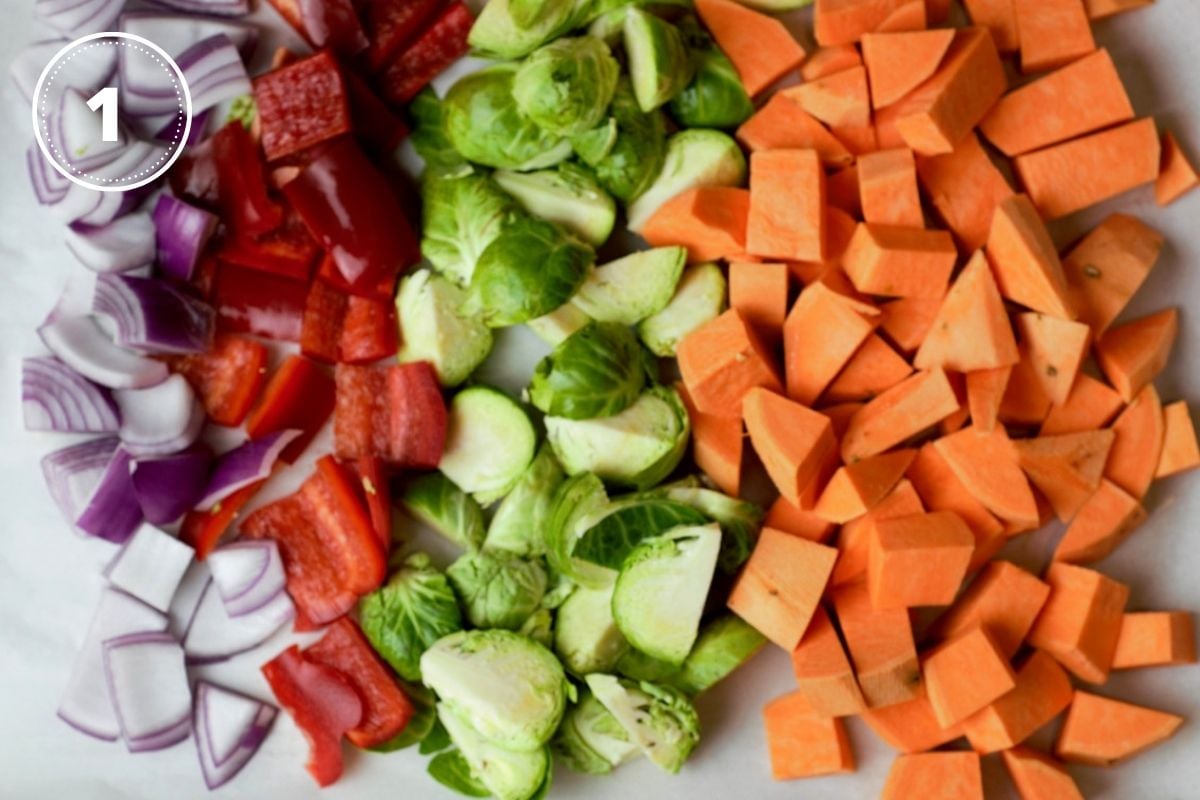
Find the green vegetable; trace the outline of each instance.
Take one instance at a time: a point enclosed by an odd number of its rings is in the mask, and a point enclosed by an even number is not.
[[[689,440],[690,424],[686,410],[674,388],[657,387],[644,391],[635,403],[617,415],[601,419],[573,420],[560,417],[546,417],[547,435],[557,457],[569,475],[593,473],[605,481],[644,489],[659,483],[672,472],[681,460]]]
[[[703,628],[680,671],[668,679],[670,685],[691,696],[702,693],[718,683],[759,652],[766,642],[766,638],[754,628],[735,615],[727,614],[715,619]]]
[[[427,170],[439,172],[454,171],[467,163],[454,147],[446,133],[446,120],[443,103],[431,86],[420,92],[409,105],[409,112],[414,123],[412,132],[409,137],[417,154],[424,160]]]
[[[514,79],[513,95],[522,113],[544,129],[562,136],[571,136],[585,132],[601,122],[616,90],[620,69],[605,43],[592,36],[561,39],[542,47],[530,55],[520,67]]]
[[[401,362],[429,361],[435,369],[443,386],[452,387],[462,383],[488,357],[493,345],[493,331],[476,317],[464,315],[459,311],[466,298],[465,292],[445,277],[426,270],[420,270],[401,279],[395,301],[401,341],[398,357]]]
[[[404,693],[413,705],[414,712],[401,732],[386,742],[369,748],[371,751],[385,753],[422,745],[428,740],[437,725],[437,714],[433,695],[427,688],[418,683],[405,683],[402,688]]]
[[[719,565],[722,571],[731,575],[747,560],[757,541],[763,518],[763,510],[755,504],[728,496],[721,492],[701,487],[663,487],[655,492],[660,495],[676,502],[687,504],[720,524],[723,533]]]
[[[556,169],[529,173],[498,171],[492,176],[502,188],[518,200],[525,210],[537,217],[559,224],[594,247],[607,241],[615,225],[616,215],[616,202],[604,190],[586,168],[571,162],[563,162]]]
[[[449,735],[436,716],[436,702],[434,706],[435,718],[432,728],[420,745],[417,751],[422,755],[427,755],[439,752],[448,748],[452,745]],[[429,692],[428,688],[423,690]]]
[[[515,751],[507,750],[490,741],[473,728],[470,723],[443,704],[438,709],[439,718],[462,755],[474,779],[485,788],[487,793],[501,800],[529,800],[536,795],[546,780],[551,765],[550,752],[544,747],[528,751]]]
[[[475,171],[468,166],[459,172],[434,175],[426,179],[423,187],[424,231],[421,245],[422,253],[438,271],[460,286],[469,285],[479,259],[488,246],[500,236],[501,232],[525,216],[514,199],[501,189],[489,176]]]
[[[428,764],[427,771],[437,782],[453,791],[468,797],[489,797],[492,793],[474,775],[463,753],[457,749],[451,749],[437,754]]]
[[[580,24],[587,24],[589,34],[602,40],[612,47],[622,43],[625,19],[628,11],[635,8],[641,8],[665,19],[676,19],[680,13],[690,8],[692,0],[595,0],[590,5],[590,10]]]
[[[484,737],[502,748],[519,751],[536,751],[549,740],[561,720],[567,700],[567,683],[561,665],[549,650],[526,637],[504,630],[477,630],[451,634],[436,643],[422,655],[421,666],[424,681],[440,698],[439,716],[443,707],[471,722],[471,726]]]
[[[674,357],[678,343],[689,333],[720,315],[726,308],[726,280],[722,271],[716,264],[706,263],[687,268],[679,282],[672,298],[662,309],[643,320],[637,327],[638,336],[651,352],[660,357]]]
[[[549,571],[550,575],[550,585],[543,599],[542,608],[550,610],[555,610],[561,607],[562,605],[577,588],[574,582],[551,567]]]
[[[579,12],[577,4],[568,0],[492,0],[483,7],[469,33],[468,43],[478,54],[503,59],[519,59],[531,53],[543,44],[560,36],[578,24]]]
[[[527,327],[546,343],[554,347],[559,345],[570,336],[588,324],[591,320],[585,313],[572,303],[568,302],[554,311],[526,323]]]
[[[626,558],[642,541],[683,525],[703,525],[710,521],[706,515],[686,504],[645,495],[635,495],[612,502],[606,514],[592,525],[580,538],[573,551],[575,557],[616,570],[620,570]]]
[[[533,460],[513,488],[497,507],[487,532],[485,548],[502,550],[525,556],[539,556],[545,553],[545,534],[552,510],[555,493],[565,478],[565,474],[548,444],[543,443]]]
[[[590,520],[603,513],[609,501],[602,481],[594,474],[584,473],[566,480],[556,492],[546,533],[547,560],[558,574],[569,581],[592,588],[601,588],[611,584],[617,575],[615,571],[573,557],[573,551],[579,538],[591,525]]]
[[[585,678],[588,687],[648,758],[665,770],[672,773],[678,772],[698,744],[700,735],[698,714],[690,702],[681,692],[647,682],[636,683],[620,680],[612,675],[594,674]]]
[[[628,647],[624,637],[613,621],[612,608],[613,586],[595,589],[579,586],[558,609],[558,618],[554,642],[555,651],[567,669],[576,675],[585,676],[591,673],[611,671]]]
[[[463,490],[472,494],[478,502],[485,505],[501,498],[516,484],[534,457],[536,434],[527,413],[506,394],[487,386],[473,386],[458,393],[451,401],[445,450],[439,465],[441,472]]]
[[[683,271],[687,256],[686,248],[671,246],[635,252],[596,268],[587,276],[572,302],[589,317],[600,321],[634,325],[658,312],[670,302]]]
[[[569,300],[583,282],[594,262],[594,251],[551,222],[529,217],[507,227],[481,254],[473,275],[464,313],[478,314],[493,328],[521,323],[550,313]]]
[[[630,204],[627,215],[629,229],[639,233],[663,204],[678,195],[697,187],[738,186],[745,182],[747,173],[746,160],[737,142],[725,133],[714,130],[695,129],[679,132],[669,139],[663,168],[654,182],[636,201]]]
[[[629,63],[629,70],[636,98],[642,111],[650,112],[665,104],[677,95],[691,82],[695,67],[682,34],[675,26],[639,8],[630,8],[626,11],[623,27],[624,44]]]
[[[484,536],[484,516],[479,504],[447,476],[439,473],[429,473],[417,477],[407,485],[402,500],[409,512],[421,522],[461,547],[468,549],[478,549],[482,544]]]
[[[228,112],[225,118],[226,123],[238,121],[247,131],[251,130],[258,115],[257,104],[253,95],[248,94],[235,97],[228,103]]]
[[[598,147],[593,132],[582,134],[584,141],[571,143],[574,151],[595,170],[598,180],[615,197],[625,203],[633,201],[652,184],[661,169],[665,155],[665,121],[661,112],[657,110],[648,114],[641,111],[629,80],[622,79],[613,98],[610,114],[616,120],[617,132],[616,140],[600,159],[592,158],[605,148]]]
[[[447,569],[446,575],[459,598],[471,625],[478,628],[518,629],[539,607],[547,585],[547,575],[540,563],[502,552],[482,552],[464,554]]]
[[[387,584],[364,598],[360,604],[361,628],[376,652],[405,680],[414,681],[421,679],[420,656],[438,640],[462,628],[462,619],[457,600],[445,576],[432,567],[428,555],[418,553],[409,556]]]
[[[526,619],[517,632],[521,635],[530,638],[547,649],[552,648],[554,639],[554,615],[550,609],[544,607],[539,609]],[[545,597],[543,594],[543,605]]]
[[[679,527],[659,536],[644,540],[627,557],[615,584],[612,607],[615,621],[625,637],[633,647],[667,663],[679,665],[686,659],[696,639],[715,568],[721,541],[720,526],[718,525]]]
[[[681,667],[654,658],[634,648],[629,648],[617,663],[616,671],[621,675],[635,681],[647,681],[660,684],[667,685],[672,677],[678,674]]]
[[[688,128],[732,129],[737,127],[753,115],[755,108],[732,62],[714,45],[698,51],[693,51],[695,74],[690,84],[671,100],[669,106],[670,113],[679,124]]]
[[[616,118],[610,116],[598,125],[586,132],[571,137],[571,144],[574,152],[584,163],[594,165],[599,163],[611,153],[617,141],[619,130]]]
[[[629,760],[639,752],[623,728],[601,703],[589,692],[585,691],[577,703],[569,708],[552,744],[553,751],[574,771],[591,774],[608,774],[615,767]]]
[[[447,134],[455,149],[469,161],[500,169],[530,170],[550,167],[569,157],[572,151],[569,141],[540,127],[521,112],[512,94],[517,67],[511,64],[497,64],[463,77],[448,92],[444,102]]]
[[[628,327],[612,323],[591,323],[570,336],[536,366],[529,389],[530,401],[545,414],[572,419],[587,419],[611,416],[624,410],[637,400],[645,385],[652,365],[646,352]]]

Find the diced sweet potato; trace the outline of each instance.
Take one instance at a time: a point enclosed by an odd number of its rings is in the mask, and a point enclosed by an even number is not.
[[[1174,714],[1119,701],[1080,691],[1075,695],[1055,747],[1056,754],[1065,761],[1102,766],[1115,764],[1154,746],[1171,737],[1183,722],[1183,718]]]
[[[967,573],[975,543],[974,534],[954,512],[934,512],[878,521],[870,544],[868,583],[873,605],[877,608],[901,608],[947,605],[953,602]]]
[[[981,754],[993,753],[1019,745],[1054,719],[1070,705],[1074,692],[1069,676],[1050,655],[1036,650],[1016,673],[1016,687],[963,721],[963,729],[973,748]]]
[[[1093,570],[1067,564],[1055,562],[1047,570],[1045,578],[1051,589],[1051,594],[1028,637],[1030,644],[1051,654],[1065,667],[1082,680],[1096,684],[1103,683],[1107,678],[1115,651],[1122,616],[1129,594],[1128,587]]]
[[[873,608],[868,590],[864,584],[858,583],[836,590],[832,596],[836,614],[865,700],[870,708],[879,708],[911,700],[921,695],[921,674],[908,613],[904,610],[878,610]]]
[[[731,309],[687,335],[680,342],[677,349],[678,362],[683,381],[696,408],[706,414],[733,416],[740,415],[743,398],[750,389],[761,386],[779,392],[782,388],[775,365],[762,340],[746,319],[735,309]]]
[[[1111,554],[1146,518],[1147,512],[1137,500],[1111,481],[1102,480],[1100,485],[1088,499],[1071,522],[1058,544],[1054,554],[1054,560],[1075,564],[1085,564],[1101,560]]]
[[[840,717],[859,713],[865,709],[865,702],[846,652],[827,612],[822,608],[818,608],[803,639],[792,653],[792,664],[799,691],[808,701],[814,713],[827,717]]]
[[[837,444],[829,418],[800,404],[764,389],[755,388],[748,393],[744,402],[743,417],[754,448],[776,486],[787,500],[803,509],[811,509],[826,481],[836,468]]]
[[[1015,688],[1016,682],[1015,676],[1007,660],[984,628],[977,627],[968,630],[940,645],[926,656],[922,668],[925,686],[938,721],[944,727],[958,724]]]
[[[821,716],[813,712],[811,705],[803,693],[795,692],[768,703],[763,710],[772,774],[777,781],[854,771],[854,759],[849,740],[840,719]]]
[[[984,796],[980,759],[977,754],[966,752],[938,752],[904,755],[898,757],[890,771],[881,796],[881,800],[982,800]]]

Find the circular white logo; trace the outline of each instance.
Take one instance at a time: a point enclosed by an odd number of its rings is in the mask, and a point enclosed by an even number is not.
[[[80,186],[104,192],[126,191],[146,185],[164,174],[181,154],[192,130],[192,98],[183,72],[164,49],[141,36],[123,32],[100,32],[81,37],[62,48],[45,67],[33,93],[32,116],[36,140],[43,154],[57,171]],[[80,76],[101,83],[80,89]]]

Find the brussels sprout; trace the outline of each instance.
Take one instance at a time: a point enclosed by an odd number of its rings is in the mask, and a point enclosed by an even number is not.
[[[360,603],[361,627],[376,652],[405,680],[414,681],[421,679],[420,658],[423,652],[441,638],[462,629],[461,613],[454,593],[444,575],[433,568],[428,555],[417,553],[408,557],[386,585],[365,597]]]
[[[552,567],[549,567],[550,585],[542,601],[543,608],[553,610],[559,609],[562,605],[577,588],[575,582],[563,575]],[[615,579],[615,573],[610,577]]]
[[[613,716],[633,741],[651,761],[670,773],[678,772],[697,746],[700,736],[698,714],[687,697],[675,690],[648,682],[623,681],[613,676],[599,673],[587,676],[586,683],[595,696]]]
[[[573,419],[590,419],[616,415],[636,401],[644,388],[652,366],[648,355],[630,329],[616,323],[591,323],[567,339],[536,366],[529,389],[529,396],[532,403],[546,414]]]
[[[590,472],[609,482],[645,489],[660,482],[676,468],[682,458],[690,435],[690,424],[686,410],[674,389],[667,387],[655,387],[644,392],[635,403],[616,416],[589,420],[571,420],[559,417],[547,417],[545,421],[549,440],[559,460],[569,475]]]
[[[421,91],[409,105],[409,111],[414,123],[413,130],[409,138],[418,155],[422,158],[428,170],[440,172],[456,170],[467,163],[454,147],[446,133],[446,120],[443,103],[434,90],[430,87]]]
[[[412,715],[400,733],[391,739],[381,744],[368,747],[373,752],[394,752],[399,750],[421,745],[428,740],[438,723],[434,697],[432,693],[421,684],[413,682],[404,682],[401,688],[414,708]]]
[[[595,170],[598,180],[615,197],[625,203],[633,201],[652,184],[661,169],[665,155],[665,121],[661,112],[656,110],[648,114],[641,111],[630,83],[624,78],[619,84],[613,99],[610,113],[616,121],[617,137],[605,155],[596,161],[588,157],[600,149],[591,139],[593,131],[582,135],[587,138],[582,147],[578,141],[572,145],[575,152]]]
[[[675,26],[638,8],[631,8],[626,11],[623,27],[623,38],[633,87],[640,109],[645,112],[650,112],[664,105],[677,95],[691,82],[695,68],[682,34]]]
[[[554,644],[556,653],[569,671],[581,676],[596,672],[608,672],[615,668],[617,661],[629,647],[616,625],[611,614],[613,587],[596,588],[578,587],[559,608]]]
[[[642,321],[637,328],[638,335],[649,350],[659,357],[674,357],[678,343],[688,334],[721,314],[726,308],[726,278],[717,264],[707,263],[694,266],[685,271],[670,301],[660,310]]]
[[[628,228],[638,233],[660,207],[675,196],[697,187],[739,186],[746,180],[747,163],[737,141],[719,130],[698,130],[680,131],[668,140],[664,165],[656,180],[628,209]]]
[[[573,551],[575,557],[616,570],[621,568],[627,556],[645,539],[657,536],[679,526],[707,524],[710,520],[705,514],[687,504],[648,495],[634,495],[611,502],[603,515],[580,538]]]
[[[666,487],[656,492],[671,500],[688,505],[720,524],[723,534],[719,566],[724,573],[733,575],[748,558],[757,540],[763,517],[763,510],[755,504],[728,496],[721,492],[701,487]]]
[[[436,708],[436,701],[431,691],[422,685],[421,689],[429,695],[434,711],[434,721],[431,729],[419,745],[418,751],[422,756],[440,752],[453,746],[449,736],[441,722],[437,719]]]
[[[602,704],[589,692],[585,691],[577,703],[569,708],[552,744],[553,749],[574,771],[591,774],[608,774],[615,767],[631,759],[639,753],[638,747],[631,742],[628,734]]]
[[[448,92],[444,102],[447,134],[455,149],[469,161],[501,169],[529,170],[550,167],[569,157],[572,151],[569,141],[540,127],[522,114],[512,96],[513,84],[517,66],[509,64],[498,64],[463,77]]]
[[[602,481],[593,474],[585,473],[566,480],[556,492],[546,533],[547,558],[552,568],[563,578],[583,586],[599,589],[615,581],[616,571],[572,557],[578,538],[591,526],[591,519],[603,514],[608,500]]]
[[[626,15],[629,10],[636,8],[644,9],[665,19],[672,20],[691,7],[691,0],[597,0],[590,4],[590,8],[580,21],[580,25],[587,25],[589,35],[596,37],[613,47],[622,43]]]
[[[759,652],[766,642],[766,638],[754,628],[735,615],[726,614],[707,624],[701,631],[681,670],[669,679],[668,684],[691,696],[702,693],[718,683]]]
[[[605,43],[593,37],[585,36],[558,40],[537,50],[520,66],[513,83],[513,95],[522,113],[544,129],[562,136],[571,136],[582,133],[598,125],[604,117],[616,89],[621,69]]]
[[[660,536],[645,540],[627,557],[615,584],[613,596],[613,616],[622,633],[633,647],[667,663],[678,665],[683,663],[695,642],[714,572],[721,542],[721,532],[717,524],[676,528]]]
[[[618,123],[615,117],[609,117],[590,130],[570,138],[573,151],[585,164],[594,165],[598,164],[611,153],[617,141],[619,132]]]
[[[729,129],[736,128],[753,115],[755,108],[732,62],[715,45],[693,52],[695,74],[690,84],[670,101],[669,112],[680,125],[689,128],[706,128]]]
[[[572,302],[591,318],[600,321],[634,325],[658,312],[666,306],[675,292],[686,262],[687,252],[684,247],[662,247],[636,252],[596,268],[586,278]]]
[[[482,552],[464,554],[447,569],[446,575],[460,600],[471,625],[480,628],[500,628],[514,630],[520,627],[539,607],[547,585],[547,575],[540,563],[502,552]]]
[[[569,235],[555,224],[535,218],[527,218],[509,226],[483,252],[476,266],[464,312],[481,315],[485,322],[494,328],[522,323],[549,313],[568,301],[583,282],[594,261],[594,250]]]
[[[592,320],[573,303],[569,302],[542,317],[527,321],[526,325],[530,330],[547,344],[555,348],[573,334],[588,324]]]
[[[678,674],[681,668],[679,665],[670,664],[650,656],[633,648],[629,648],[617,663],[616,672],[623,676],[635,681],[647,681],[658,684],[667,685],[672,677]]]
[[[428,361],[434,367],[443,386],[452,387],[462,383],[488,357],[493,345],[493,332],[477,318],[459,312],[467,294],[444,276],[420,269],[401,280],[395,300],[398,320],[401,330],[398,358],[401,362]]]
[[[460,392],[451,400],[446,444],[439,468],[445,476],[485,505],[501,498],[516,484],[534,457],[536,434],[527,413],[506,394],[487,386],[474,386]]]
[[[454,543],[469,550],[479,549],[484,539],[484,516],[479,503],[446,476],[439,473],[429,473],[416,478],[407,485],[402,500],[409,512],[421,522]]]
[[[460,286],[469,285],[479,259],[488,246],[508,227],[525,216],[514,199],[496,185],[490,177],[467,167],[464,171],[428,177],[424,186],[424,232],[421,244],[422,253],[438,271]]]
[[[545,553],[545,533],[549,524],[555,493],[565,478],[565,474],[547,443],[543,443],[532,461],[513,488],[501,502],[496,509],[487,532],[485,548],[502,550],[525,556],[539,556]]]
[[[496,745],[473,728],[470,723],[442,703],[438,708],[439,718],[470,769],[471,775],[493,796],[501,800],[529,800],[536,795],[547,779],[551,763],[548,750],[544,747],[528,751],[510,751]]]
[[[561,720],[567,700],[567,682],[560,663],[550,651],[527,637],[505,630],[477,630],[456,633],[441,639],[423,654],[421,664],[424,683],[436,693],[444,706],[461,718],[471,720],[471,726],[487,739],[506,750],[535,751],[548,741]]]
[[[521,635],[529,638],[548,649],[553,648],[554,634],[554,615],[550,609],[544,607],[539,609],[529,616],[517,631]],[[543,605],[545,597],[543,594]]]
[[[578,5],[570,0],[489,0],[476,19],[469,34],[468,43],[477,53],[501,59],[519,59],[531,53],[544,43],[557,38],[578,24],[580,12]]]
[[[571,162],[564,162],[554,170],[526,173],[499,171],[492,177],[532,215],[560,225],[593,246],[600,246],[610,237],[616,221],[616,204],[585,168]]]
[[[438,753],[428,764],[427,771],[437,782],[457,793],[469,797],[490,797],[491,793],[475,775],[462,752],[455,748]]]

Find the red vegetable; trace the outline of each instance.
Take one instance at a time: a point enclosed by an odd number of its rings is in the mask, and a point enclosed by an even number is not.
[[[343,278],[333,258],[327,255],[322,260],[317,271],[316,279],[329,286],[334,288],[343,293],[391,302],[394,296],[397,276],[397,271],[389,272],[382,275],[374,284],[353,286]]]
[[[352,127],[347,89],[340,66],[332,54],[325,51],[264,74],[254,80],[254,92],[261,124],[263,149],[269,162],[296,154],[313,146],[350,132]]]
[[[381,158],[390,158],[396,149],[410,132],[404,119],[387,105],[361,76],[351,70],[343,69],[343,76],[349,98],[351,118],[354,132],[368,149]]]
[[[467,38],[475,18],[464,3],[458,0],[447,7],[424,33],[388,65],[380,74],[380,88],[385,99],[397,103],[406,103],[414,97],[439,74],[468,52]]]
[[[241,510],[265,483],[265,479],[244,487],[235,492],[207,511],[192,510],[185,516],[180,533],[180,539],[194,548],[197,560],[204,560],[217,545],[226,531],[238,516]]]
[[[339,458],[348,460],[373,455],[392,466],[419,469],[433,469],[438,465],[445,445],[447,412],[435,371],[426,361],[385,367],[339,366],[336,372],[337,398],[334,421],[335,451]]]
[[[238,333],[249,333],[280,341],[299,341],[302,317],[306,299],[307,284],[257,270],[245,269],[229,264],[219,264],[212,292],[212,302],[218,312],[218,329]]]
[[[340,54],[353,55],[367,48],[368,42],[352,0],[297,0],[303,27],[300,31],[315,49],[327,47]]]
[[[260,402],[246,421],[246,430],[252,440],[268,434],[293,428],[302,432],[283,452],[280,458],[286,463],[291,463],[301,454],[327,421],[334,408],[334,381],[314,361],[294,354],[282,363],[269,382]]]
[[[301,351],[305,356],[327,363],[333,363],[339,360],[339,343],[348,303],[347,295],[319,281],[314,281],[309,288],[301,331],[300,341]]]
[[[444,0],[375,0],[365,9],[365,22],[370,44],[366,55],[369,69],[374,72],[385,66],[419,35],[434,18],[435,14],[443,5]]]
[[[391,549],[392,531],[392,508],[390,486],[390,477],[382,460],[374,456],[362,456],[355,463],[363,489],[366,505],[370,514],[373,527],[386,554]]]
[[[276,274],[293,280],[307,282],[311,279],[321,251],[297,216],[289,209],[282,224],[277,228],[261,236],[240,235],[234,234],[227,237],[218,254],[221,261],[242,267]]]
[[[307,356],[327,363],[340,362],[358,364],[376,361],[396,354],[398,336],[394,306],[391,301],[347,295],[317,280],[310,287],[301,334],[301,350]]]
[[[259,149],[241,122],[234,121],[227,124],[213,136],[213,153],[218,179],[218,204],[222,211],[222,219],[235,233],[257,235],[273,230],[283,222],[284,214],[282,206],[269,196],[265,170]]]

